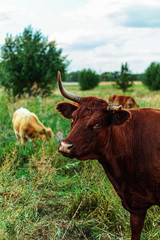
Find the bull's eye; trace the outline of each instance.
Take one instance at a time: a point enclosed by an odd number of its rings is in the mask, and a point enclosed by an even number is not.
[[[95,126],[95,128],[99,128],[101,126],[100,123],[96,123]]]

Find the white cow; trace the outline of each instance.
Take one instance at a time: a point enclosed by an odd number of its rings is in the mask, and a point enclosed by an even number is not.
[[[20,141],[23,146],[24,149],[25,147],[25,142],[30,141],[37,139],[42,140],[50,140],[48,139],[54,136],[54,135],[51,129],[52,128],[46,128],[39,120],[36,115],[28,110],[28,109],[22,107],[20,108],[14,112],[12,121],[15,134],[18,141]]]

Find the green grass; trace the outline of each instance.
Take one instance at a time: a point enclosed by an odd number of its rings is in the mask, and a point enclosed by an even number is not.
[[[100,164],[96,161],[80,161],[63,157],[56,151],[59,143],[55,138],[47,142],[42,142],[38,141],[36,150],[32,143],[27,143],[25,150],[17,144],[12,125],[12,118],[13,112],[21,106],[25,107],[34,112],[45,125],[52,128],[55,136],[59,130],[63,133],[64,138],[68,135],[70,128],[70,121],[62,118],[55,108],[57,103],[64,100],[57,89],[53,95],[47,98],[28,98],[16,99],[8,98],[2,91],[0,94],[0,123],[1,121],[0,131],[1,136],[0,149],[0,239],[24,239],[28,240],[35,239],[39,240],[43,239],[58,240],[66,239],[73,240],[101,240],[112,239],[110,240],[130,239],[129,213],[122,207],[121,202],[107,178]],[[149,107],[160,108],[160,91],[152,92],[140,84],[136,85],[125,95],[131,95],[141,107]],[[160,239],[160,211],[158,207],[152,207],[148,212],[142,235],[143,240],[149,239],[151,240]],[[122,94],[120,90],[113,88],[112,83],[108,85],[100,85],[94,89],[89,91],[80,91],[78,86],[66,86],[67,90],[72,92],[81,96],[97,96],[107,100],[110,95],[115,93]]]

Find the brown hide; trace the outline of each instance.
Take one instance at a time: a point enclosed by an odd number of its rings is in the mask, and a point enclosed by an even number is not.
[[[139,107],[135,101],[131,96],[119,95],[113,94],[115,95],[110,96],[108,99],[109,103],[115,104],[116,106],[116,104],[124,106],[122,107],[124,108],[137,108]]]
[[[61,115],[68,119],[72,119],[70,132],[66,139],[61,142],[58,148],[59,152],[63,155],[70,158],[76,158],[82,160],[93,159],[97,159],[104,169],[110,181],[121,199],[123,205],[130,213],[131,237],[132,240],[139,240],[148,208],[153,205],[160,205],[160,110],[147,108],[124,110],[109,110],[107,101],[94,97],[83,97],[80,101],[78,106],[66,102],[58,103],[57,108]]]

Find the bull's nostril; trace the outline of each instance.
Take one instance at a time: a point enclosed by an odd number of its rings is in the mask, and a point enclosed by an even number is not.
[[[68,149],[70,150],[73,146],[73,144],[69,146]]]
[[[61,152],[68,153],[70,153],[70,151],[73,146],[73,144],[66,143],[62,141],[59,146],[59,149],[57,149]]]

